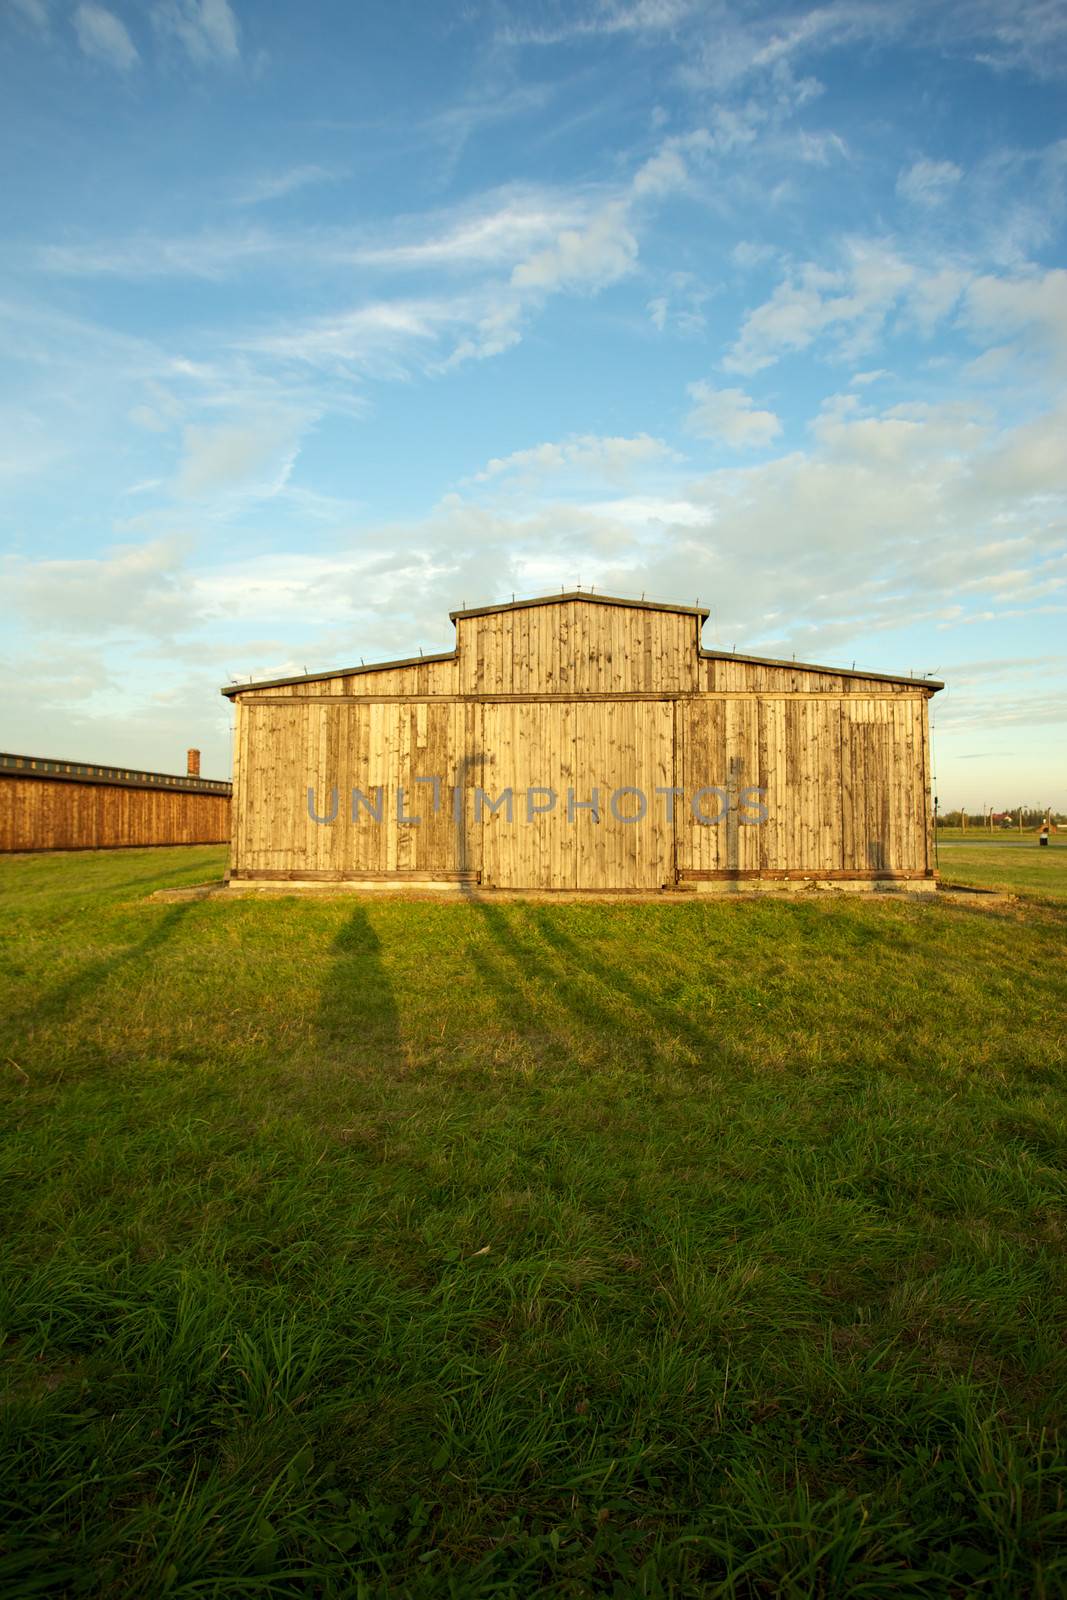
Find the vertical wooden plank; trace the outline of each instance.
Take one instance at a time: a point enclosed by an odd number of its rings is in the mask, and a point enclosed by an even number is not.
[[[922,806],[923,862],[924,870],[932,873],[935,869],[936,859],[933,832],[935,821],[930,800],[932,759],[929,718],[929,696],[924,695],[919,710],[921,733],[921,788]]]

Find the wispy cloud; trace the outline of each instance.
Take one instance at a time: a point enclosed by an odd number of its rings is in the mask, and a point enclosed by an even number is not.
[[[593,36],[656,34],[673,29],[700,9],[700,0],[600,0],[600,3],[573,5],[558,3],[546,9],[538,23],[514,17],[498,28],[497,40],[505,44],[545,47]]]
[[[366,229],[290,230],[251,225],[169,237],[146,233],[124,238],[46,246],[38,254],[38,263],[48,272],[70,276],[113,276],[131,280],[176,277],[222,280],[264,264],[343,271],[355,267],[389,270],[510,268],[564,232],[589,227],[593,203],[580,193],[517,190],[485,195],[462,210],[397,220],[387,231],[393,236],[369,242]],[[338,175],[328,169],[298,168],[250,183],[238,201],[251,206]]]
[[[239,340],[237,348],[283,361],[303,363],[333,371],[350,368],[400,376],[403,372],[401,358],[418,346],[428,349],[447,331],[477,321],[477,308],[466,296],[449,299],[415,299],[372,302],[342,312],[318,317]]]
[[[767,301],[746,314],[739,335],[722,362],[726,370],[747,374],[758,372],[787,354],[806,350],[824,336],[831,340],[834,353],[852,358],[874,347],[891,314],[900,309],[925,331],[951,310],[966,286],[967,273],[941,265],[922,267],[904,258],[894,244],[884,240],[850,239],[843,244],[844,263],[830,267],[810,262],[792,270]]]
[[[177,237],[143,234],[125,238],[46,246],[39,253],[39,263],[46,272],[75,277],[115,277],[133,281],[163,278],[223,279],[248,266],[268,259],[274,261],[296,254],[301,245],[290,236],[251,227],[242,230],[228,229]]]
[[[236,204],[243,206],[250,206],[271,202],[312,186],[335,181],[345,175],[341,170],[309,163],[289,167],[280,171],[261,175],[248,183],[236,196]]]
[[[234,63],[240,55],[238,22],[227,0],[158,0],[152,11],[153,20],[161,33],[177,40],[194,62],[204,65]]]
[[[565,474],[592,477],[601,483],[621,481],[637,471],[657,464],[680,461],[680,455],[664,441],[644,434],[634,437],[577,436],[558,442],[549,442],[515,452],[505,457],[491,459],[472,481],[480,483],[516,478],[524,485]]]
[[[604,207],[584,227],[562,229],[552,243],[517,265],[510,276],[515,289],[546,293],[562,288],[597,288],[616,281],[632,269],[638,254],[638,243],[629,221],[628,211],[624,204],[617,202]]]
[[[495,266],[516,264],[533,248],[565,229],[581,226],[588,209],[580,197],[546,191],[521,191],[489,196],[463,216],[412,220],[405,231],[416,236],[385,243],[352,247],[350,260],[359,265],[394,269],[467,268],[472,265]]]
[[[111,12],[96,4],[84,3],[77,6],[72,19],[80,47],[87,56],[123,72],[128,71],[139,63],[139,55],[123,22]]]
[[[221,424],[187,426],[184,431],[184,455],[174,488],[180,497],[192,499],[211,498],[237,493],[263,499],[278,494],[289,478],[298,453],[303,420],[299,417],[267,413]]]
[[[0,568],[4,589],[20,613],[54,629],[92,634],[104,631],[135,632],[154,627],[169,634],[196,621],[187,608],[177,573],[190,547],[189,539],[173,538],[117,548],[97,558],[34,560],[9,556]]]
[[[896,185],[897,193],[909,203],[926,208],[934,208],[942,205],[963,177],[962,169],[951,161],[922,158],[899,174]]]
[[[686,420],[688,431],[701,438],[739,448],[761,447],[769,444],[782,432],[780,420],[772,411],[756,409],[751,396],[737,388],[715,389],[702,380],[688,386],[688,395],[695,403]]]
[[[20,19],[42,32],[47,32],[50,24],[50,18],[47,0],[11,0],[11,9]]]
[[[1020,276],[978,275],[970,285],[964,308],[964,321],[977,338],[1001,340],[1007,337],[1017,338],[1024,348],[1038,358],[1052,362],[1062,376],[1067,375],[1067,270],[1055,268],[1045,272],[1032,271]]]

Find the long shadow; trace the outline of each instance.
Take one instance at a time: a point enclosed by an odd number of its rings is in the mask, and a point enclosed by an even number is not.
[[[665,1002],[661,993],[641,983],[618,967],[601,961],[585,946],[563,931],[559,924],[558,914],[545,907],[530,907],[531,920],[543,939],[554,948],[569,973],[583,975],[608,993],[616,995],[648,1018],[657,1035],[661,1033],[665,1023],[682,1035],[697,1054],[704,1055],[719,1043],[709,1032]],[[597,1004],[590,999],[588,987],[580,990],[584,1004]]]
[[[199,908],[196,902],[182,902],[168,909],[141,939],[108,956],[86,964],[70,976],[39,994],[33,1003],[9,1015],[6,1028],[12,1035],[66,1017],[121,969],[155,956],[170,940],[187,917]]]
[[[390,1062],[394,1064],[402,1048],[399,1014],[391,981],[383,963],[381,941],[364,906],[354,907],[330,947],[334,960],[320,997],[316,1029],[333,1062],[342,1064],[347,1060]]]
[[[553,966],[546,964],[536,947],[523,939],[511,917],[500,907],[479,899],[475,902],[477,916],[497,948],[497,956],[480,952],[478,976],[494,996],[500,1013],[511,1023],[529,1036],[549,1037],[562,1051],[568,1048],[567,1042],[557,1027],[553,1025],[544,1008],[535,1006],[527,997],[524,985],[532,982],[550,989],[558,983],[558,974]]]
[[[660,997],[617,979],[614,970],[595,960],[583,946],[560,931],[551,910],[522,905],[520,917],[508,917],[502,909],[481,901],[478,912],[502,959],[482,963],[482,976],[496,994],[502,1011],[531,1032],[550,1035],[563,1048],[569,1048],[563,1035],[551,1025],[544,1011],[531,1005],[522,986],[532,981],[560,998],[589,1037],[597,1041],[623,1030],[638,1045],[645,1065],[652,1068],[658,1056],[665,1012]],[[708,1053],[711,1043],[707,1035],[670,1013],[671,1020],[700,1056]],[[596,984],[623,1002],[620,1006],[607,1003],[596,995]],[[536,934],[533,938],[522,938],[522,922]],[[642,1014],[635,1029],[634,1008]]]

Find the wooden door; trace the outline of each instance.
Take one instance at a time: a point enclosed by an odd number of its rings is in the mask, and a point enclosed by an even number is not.
[[[665,790],[675,784],[673,756],[673,706],[667,701],[578,701],[485,703],[482,718],[483,787],[491,791],[481,802],[483,882],[500,887],[543,889],[656,889],[674,881],[674,829]],[[511,791],[510,818],[505,800]]]
[[[760,784],[756,710],[749,700],[703,698],[678,702],[676,744],[679,775],[675,781],[685,790],[678,800],[677,827],[677,862],[681,874],[696,877],[753,875],[760,867],[760,836],[764,829],[752,819],[758,815],[744,792]]]

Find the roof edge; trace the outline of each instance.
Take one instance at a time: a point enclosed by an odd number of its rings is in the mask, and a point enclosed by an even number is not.
[[[136,787],[166,790],[170,792],[191,792],[211,794],[231,793],[231,779],[214,779],[188,774],[171,774],[110,764],[65,761],[59,758],[24,755],[12,752],[0,752],[0,776],[74,782],[107,786]]]
[[[884,673],[853,668],[849,669],[807,662],[763,657],[736,652],[709,650],[701,648],[698,653],[699,658],[741,662],[756,665],[765,665],[777,668],[820,673],[836,676],[867,679],[883,682],[898,683],[938,691],[945,687],[945,682],[928,678]]]
[[[232,700],[238,695],[259,689],[278,687],[310,682],[324,681],[359,675],[457,659],[457,649],[447,652],[423,654],[413,657],[348,667],[279,678],[231,684],[221,687],[220,694]]]
[[[539,606],[579,601],[653,611],[691,615],[706,621],[711,612],[703,607],[614,596],[581,590],[574,590],[484,606],[450,611],[449,616],[452,621]]]
[[[232,701],[239,695],[258,690],[324,681],[459,659],[458,648],[447,651],[322,671],[226,685],[220,688],[220,694]],[[629,599],[579,591],[565,591],[560,593],[482,607],[452,611],[448,614],[454,625],[458,620],[564,602],[581,601],[693,616],[700,619],[701,627],[711,613],[705,608]],[[731,651],[708,650],[698,645],[698,659],[723,660],[882,682],[904,684],[936,692],[945,688],[944,681],[925,678],[759,656]]]

